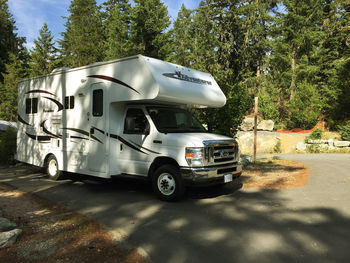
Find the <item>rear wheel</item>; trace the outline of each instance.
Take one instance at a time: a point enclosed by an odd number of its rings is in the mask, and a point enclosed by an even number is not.
[[[56,157],[54,155],[50,155],[47,161],[46,170],[47,173],[50,179],[55,180],[57,180],[61,178],[62,173],[58,168],[58,163]]]
[[[156,170],[153,176],[152,181],[153,189],[156,194],[161,200],[168,201],[175,201],[179,200],[183,197],[184,193],[185,187],[178,168],[172,165],[163,165]]]

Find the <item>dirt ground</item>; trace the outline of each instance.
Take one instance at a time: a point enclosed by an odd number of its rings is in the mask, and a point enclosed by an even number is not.
[[[128,263],[143,262],[150,262],[140,255],[135,248],[125,248],[118,245],[110,234],[97,223],[82,215],[73,212],[30,194],[13,189],[9,186],[0,184],[0,206],[4,217],[16,223],[23,231],[19,241],[14,245],[9,248],[4,249],[0,249],[0,262],[9,262],[13,263],[22,262],[122,262]]]
[[[283,160],[275,160],[271,159],[269,160],[261,160],[247,166],[244,170],[240,179],[243,185],[243,188],[252,188],[275,189],[285,189],[298,187],[306,185],[308,180],[309,174],[309,170],[301,163],[293,161]]]

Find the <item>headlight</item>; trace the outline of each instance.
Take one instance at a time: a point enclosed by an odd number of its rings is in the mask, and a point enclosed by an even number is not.
[[[204,166],[204,148],[202,147],[187,147],[186,150],[185,157],[187,162],[190,167],[197,167]]]

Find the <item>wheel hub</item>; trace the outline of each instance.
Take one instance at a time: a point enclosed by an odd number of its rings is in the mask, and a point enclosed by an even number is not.
[[[170,195],[174,193],[176,184],[174,178],[171,174],[167,173],[163,173],[159,176],[158,181],[158,188],[161,193],[165,195]]]

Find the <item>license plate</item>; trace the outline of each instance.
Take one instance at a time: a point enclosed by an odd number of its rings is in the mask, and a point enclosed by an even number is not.
[[[224,177],[224,183],[227,183],[232,181],[233,179],[232,178],[232,174],[225,174]]]

